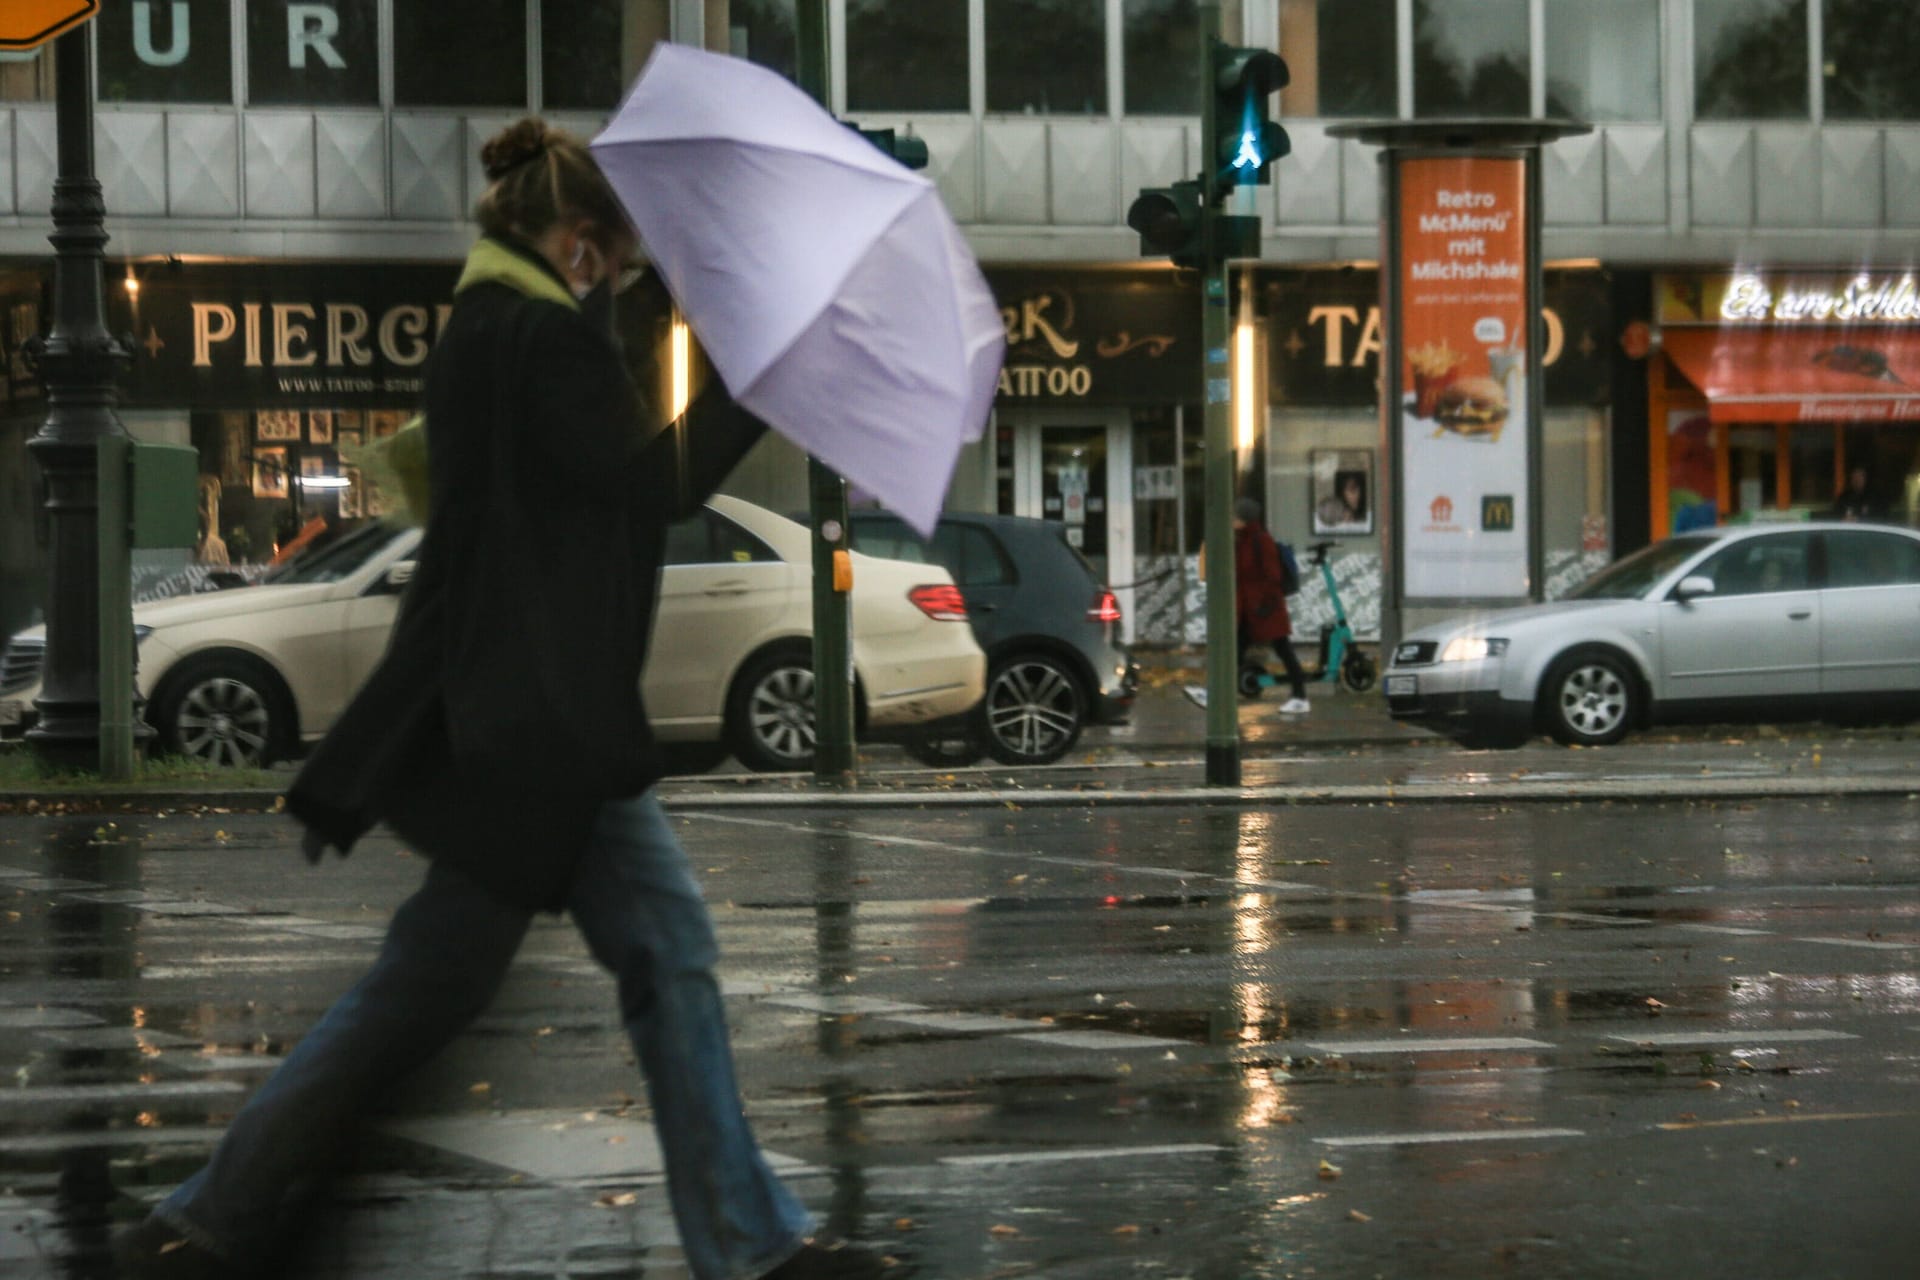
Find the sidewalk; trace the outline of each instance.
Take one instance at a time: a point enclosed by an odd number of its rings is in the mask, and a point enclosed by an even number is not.
[[[1307,685],[1311,711],[1303,715],[1280,715],[1279,708],[1290,695],[1285,685],[1266,690],[1259,699],[1239,699],[1237,706],[1243,756],[1257,756],[1332,747],[1383,746],[1446,742],[1445,737],[1391,719],[1380,686],[1360,695],[1332,683],[1315,680]],[[1148,753],[1205,748],[1207,712],[1183,695],[1183,685],[1205,686],[1204,655],[1155,655],[1155,665],[1142,664],[1140,691],[1128,725],[1090,727],[1083,736],[1082,749],[1114,748]]]

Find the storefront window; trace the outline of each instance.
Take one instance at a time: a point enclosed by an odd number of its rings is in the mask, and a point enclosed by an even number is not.
[[[253,104],[377,105],[379,98],[378,61],[378,0],[332,0],[328,3],[257,2],[247,5],[248,101]]]
[[[1920,120],[1920,77],[1914,73],[1920,64],[1920,43],[1916,43],[1911,21],[1891,23],[1883,0],[1823,0],[1825,114],[1835,120]]]
[[[1395,0],[1283,0],[1280,16],[1279,50],[1288,62],[1292,83],[1281,95],[1285,114],[1325,118],[1391,117],[1398,114],[1398,50]]]
[[[1807,0],[1694,0],[1696,115],[1702,119],[1805,118],[1809,113]]]
[[[846,15],[847,105],[851,111],[964,111],[969,110],[968,7],[966,0],[848,0]]]
[[[1657,120],[1661,118],[1661,32],[1659,0],[1553,0],[1545,9],[1548,114],[1586,120]]]
[[[98,98],[108,102],[199,103],[231,104],[233,97],[231,8],[228,0],[133,0],[129,3],[103,5],[94,21],[97,44]]]
[[[730,0],[728,7],[728,48],[733,56],[754,62],[791,79],[797,78],[797,25],[794,0]]]
[[[1527,0],[1414,0],[1414,82],[1416,116],[1474,115],[1481,116],[1524,116],[1530,114],[1530,38]]]
[[[1105,45],[1105,8],[1094,0],[985,0],[987,111],[1018,114],[1104,114],[1108,109]]]
[[[488,106],[523,108],[527,105],[525,0],[468,0],[454,6],[439,0],[392,0],[393,20],[395,102],[402,106]]]
[[[1126,0],[1124,11],[1124,100],[1127,113],[1196,116],[1201,112],[1198,57],[1198,20],[1195,0]]]
[[[542,0],[540,8],[542,95],[546,109],[608,111],[614,108],[654,47],[669,36],[670,18],[667,0]]]
[[[0,102],[29,102],[54,100],[54,61],[48,48],[42,48],[21,52],[0,52]]]

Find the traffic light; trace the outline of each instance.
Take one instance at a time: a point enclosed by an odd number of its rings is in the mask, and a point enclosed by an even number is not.
[[[1269,50],[1231,46],[1215,38],[1209,44],[1210,81],[1213,95],[1212,128],[1218,189],[1271,182],[1266,166],[1290,152],[1290,138],[1269,116],[1269,98],[1290,83],[1290,73],[1284,59]]]
[[[869,129],[848,125],[880,150],[910,170],[920,170],[926,168],[929,162],[929,152],[924,139],[916,136],[900,134],[894,129]]]
[[[1169,256],[1176,266],[1198,269],[1204,264],[1202,183],[1195,181],[1182,181],[1164,188],[1143,188],[1128,210],[1126,223],[1140,234],[1140,253],[1146,257]]]

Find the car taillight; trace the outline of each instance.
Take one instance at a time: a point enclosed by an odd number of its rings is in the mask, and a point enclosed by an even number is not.
[[[968,617],[966,602],[961,591],[954,585],[923,585],[911,589],[908,593],[909,600],[931,619],[942,621],[967,621]]]
[[[1088,620],[1103,623],[1119,623],[1122,619],[1120,607],[1115,593],[1109,590],[1100,593],[1095,602],[1086,615]]]

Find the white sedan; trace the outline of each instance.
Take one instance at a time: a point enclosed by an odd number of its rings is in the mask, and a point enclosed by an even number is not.
[[[279,759],[325,734],[383,654],[420,533],[374,525],[291,562],[260,584],[136,606],[139,691],[163,749],[217,764],[257,764]],[[813,757],[810,532],[800,524],[738,499],[717,495],[700,514],[671,528],[643,691],[650,721],[672,764],[684,769],[710,768],[729,751],[755,770],[805,769]],[[882,736],[967,713],[984,694],[985,660],[968,623],[963,597],[944,568],[854,554],[852,605],[856,711],[862,732]],[[17,735],[32,719],[44,644],[42,628],[16,635],[0,659],[0,732]]]

